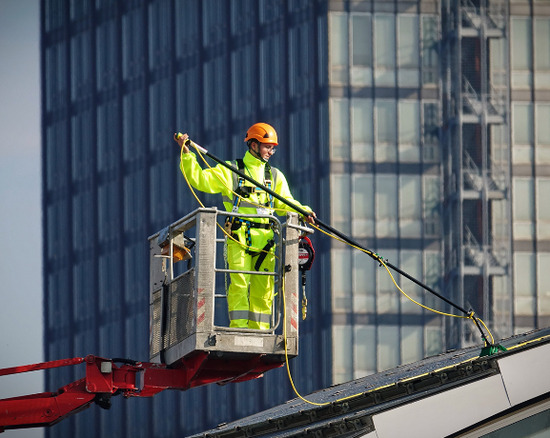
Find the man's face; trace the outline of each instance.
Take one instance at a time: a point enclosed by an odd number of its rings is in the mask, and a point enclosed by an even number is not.
[[[271,156],[275,153],[276,149],[276,145],[271,143],[254,143],[253,148],[254,152],[265,161],[267,162]]]

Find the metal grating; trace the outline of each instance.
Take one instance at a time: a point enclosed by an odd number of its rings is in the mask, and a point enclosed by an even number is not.
[[[170,311],[169,348],[181,342],[194,332],[194,325],[195,315],[193,299],[194,277],[194,270],[192,269],[184,274],[173,282],[170,286],[170,295],[169,299],[170,305]]]
[[[151,357],[155,356],[159,354],[161,350],[161,343],[162,339],[161,334],[161,317],[162,311],[161,307],[162,301],[162,290],[160,289],[153,292],[152,295],[151,311],[150,312],[151,316],[150,337],[150,355]]]

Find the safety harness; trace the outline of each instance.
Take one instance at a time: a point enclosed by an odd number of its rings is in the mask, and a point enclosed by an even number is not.
[[[270,239],[264,247],[259,251],[251,251],[252,242],[250,230],[253,228],[267,230],[272,229],[272,223],[261,223],[233,216],[228,216],[226,220],[225,227],[226,231],[230,233],[241,228],[241,226],[245,225],[246,252],[251,255],[259,255],[254,267],[257,272],[260,268],[268,253],[275,244],[275,239]],[[237,213],[240,207],[256,208],[257,205],[241,200],[249,198],[252,193],[263,191],[260,188],[244,185],[245,179],[233,173],[233,191],[239,196],[234,196],[232,212]],[[275,186],[277,171],[266,162],[264,169],[264,185],[270,189]],[[273,209],[274,203],[274,199],[272,195],[268,193],[268,200],[261,205],[267,209]],[[241,173],[245,171],[245,165],[243,159],[238,159],[233,162],[234,166],[238,168]]]

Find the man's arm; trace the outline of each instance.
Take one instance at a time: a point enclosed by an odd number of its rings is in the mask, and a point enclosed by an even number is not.
[[[287,200],[291,203],[310,213],[309,215],[303,218],[310,224],[314,224],[316,215],[314,211],[308,206],[302,204],[294,198],[291,192],[286,178],[282,172],[278,170],[275,192]],[[275,199],[274,205],[276,209],[286,210],[287,211],[294,211],[293,209],[279,200]]]
[[[203,169],[197,161],[196,155],[190,151],[185,142],[189,138],[187,134],[174,134],[174,140],[177,142],[181,149],[180,169],[182,173],[193,187],[205,193],[220,193],[227,196],[231,193],[232,185],[232,179],[231,172],[223,166],[219,165],[211,168]]]

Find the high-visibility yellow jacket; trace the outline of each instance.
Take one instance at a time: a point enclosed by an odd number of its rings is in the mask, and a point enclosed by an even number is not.
[[[235,181],[238,181],[238,176],[228,168],[219,164],[215,167],[203,169],[199,164],[194,153],[190,152],[181,156],[180,169],[192,186],[198,190],[208,193],[218,193],[222,194],[226,211],[232,211],[234,204]],[[272,180],[270,184],[274,183],[274,187],[269,187],[269,182],[265,180],[265,167],[266,163],[255,157],[247,151],[243,159],[245,167],[244,172],[253,179],[263,184],[285,199],[308,212],[312,212],[311,208],[300,203],[293,198],[287,181],[283,173],[271,166]],[[284,215],[286,211],[295,211],[290,207],[279,200],[270,196],[265,190],[255,189],[248,198],[239,200],[238,213],[248,214],[266,213],[253,204],[262,204],[266,210],[273,210],[280,215]],[[252,183],[244,180],[243,185],[247,187],[253,187]],[[233,162],[228,163],[236,167]]]

